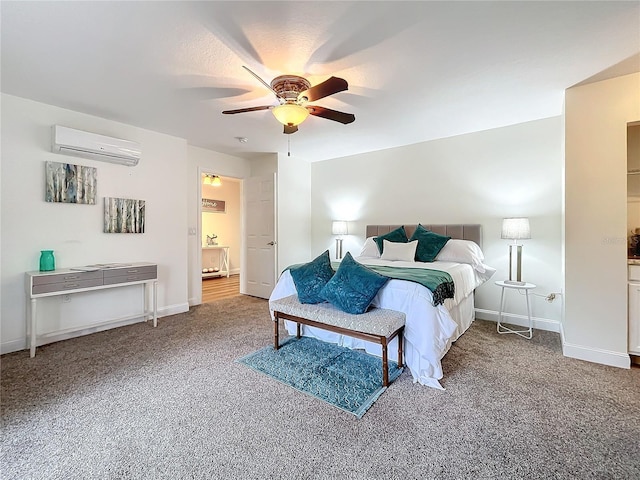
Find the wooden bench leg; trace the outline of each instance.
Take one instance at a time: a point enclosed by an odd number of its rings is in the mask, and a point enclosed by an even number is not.
[[[277,350],[279,349],[279,319],[278,312],[274,312],[274,320],[275,318],[274,325],[274,349]]]
[[[389,385],[388,362],[388,356],[387,345],[386,340],[382,345],[382,352],[383,386],[386,386],[385,387]]]
[[[398,367],[401,368],[404,366],[403,357],[403,331],[400,331],[398,335]]]
[[[301,325],[300,323],[296,323],[296,335],[297,339],[300,339],[301,337]]]

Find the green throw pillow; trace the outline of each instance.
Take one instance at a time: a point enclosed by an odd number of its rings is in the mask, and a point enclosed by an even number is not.
[[[320,291],[333,276],[335,272],[331,266],[328,250],[308,263],[294,266],[289,269],[297,291],[299,302],[305,304],[315,304],[324,302],[323,298],[319,296]]]
[[[388,277],[379,274],[355,261],[349,252],[346,253],[336,273],[320,292],[320,296],[344,312],[352,314],[361,314],[365,312],[380,289],[388,281]]]
[[[384,253],[383,252],[383,240],[388,240],[386,241],[392,242],[407,243],[408,239],[405,231],[404,226],[402,226],[388,233],[374,238],[379,250],[380,254]]]
[[[421,262],[433,262],[440,251],[451,237],[440,235],[434,232],[428,230],[419,224],[416,230],[409,241],[418,240],[418,245],[416,251],[415,260]]]

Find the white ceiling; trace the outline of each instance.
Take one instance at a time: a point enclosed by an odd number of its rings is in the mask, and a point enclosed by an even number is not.
[[[554,116],[562,114],[564,90],[613,67],[616,74],[640,71],[640,1],[566,2],[184,2],[17,2],[1,1],[1,88],[2,92],[184,138],[192,145],[247,158],[263,152],[286,152],[290,138],[292,156],[314,161],[383,149]],[[221,110],[277,104],[276,97],[241,67],[245,64],[267,82],[282,73],[303,75],[314,85],[333,75],[348,80],[349,90],[313,103],[356,115],[356,122],[346,125],[310,116],[295,135],[282,135],[282,127],[268,110],[223,116]],[[235,137],[248,137],[243,145]]]

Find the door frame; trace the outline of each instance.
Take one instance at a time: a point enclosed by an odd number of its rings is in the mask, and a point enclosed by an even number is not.
[[[244,190],[244,179],[238,177],[222,174],[213,168],[198,166],[197,185],[197,213],[196,240],[198,253],[196,265],[197,267],[197,276],[200,282],[196,282],[198,292],[196,296],[197,301],[197,305],[202,304],[202,230],[202,197],[203,193],[202,182],[202,174],[219,175],[222,179],[232,179],[239,182],[240,186],[240,200],[239,204],[240,212],[240,281],[241,285],[245,275],[245,254],[244,256],[245,242],[244,237],[245,233]]]

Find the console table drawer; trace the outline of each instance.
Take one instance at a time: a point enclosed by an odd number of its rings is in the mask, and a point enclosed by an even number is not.
[[[148,280],[157,278],[157,265],[149,265],[147,266],[133,267],[105,270],[104,273],[104,284],[109,285],[121,283],[125,283],[139,281]]]
[[[146,278],[154,278],[157,274],[157,265],[144,265],[140,266],[132,266],[123,268],[119,268],[105,269],[103,272],[105,278],[112,277],[131,275],[143,275],[152,274],[153,276]]]
[[[55,292],[88,288],[93,287],[100,286],[104,283],[101,274],[98,278],[94,278],[78,280],[71,280],[64,282],[48,283],[37,285],[35,283],[35,276],[34,279],[34,284],[32,290],[33,295]]]
[[[69,272],[62,274],[58,274],[36,275],[32,277],[33,286],[49,284],[56,283],[73,283],[90,280],[98,279],[102,279],[102,272],[98,270],[94,271],[88,272]]]

